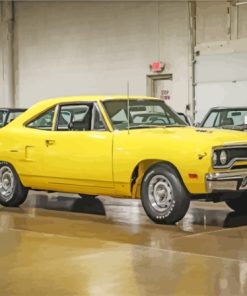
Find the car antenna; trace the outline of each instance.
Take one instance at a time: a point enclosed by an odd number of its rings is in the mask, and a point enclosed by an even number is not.
[[[128,135],[129,133],[130,123],[129,118],[130,120],[130,115],[129,100],[129,80],[127,80],[127,123]]]

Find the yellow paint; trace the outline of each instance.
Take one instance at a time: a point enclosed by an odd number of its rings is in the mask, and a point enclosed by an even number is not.
[[[8,125],[0,130],[0,160],[11,163],[15,168],[24,186],[36,189],[92,194],[103,194],[136,198],[140,197],[140,188],[143,176],[146,170],[153,164],[161,162],[167,162],[173,165],[178,171],[188,191],[192,193],[205,193],[205,174],[213,171],[211,164],[212,147],[221,146],[225,143],[247,143],[247,134],[242,132],[215,130],[200,132],[196,128],[188,127],[141,129],[126,131],[114,131],[101,102],[105,99],[124,99],[116,96],[112,98],[100,97],[77,97],[59,98],[42,101],[32,107]],[[107,131],[87,131],[83,132],[51,131],[32,129],[25,126],[30,120],[59,103],[81,101],[96,101],[102,113],[108,129]],[[135,168],[138,168],[138,176],[131,189],[131,179]],[[198,179],[189,178],[189,173],[198,174]],[[131,99],[144,98],[142,97],[132,97]]]

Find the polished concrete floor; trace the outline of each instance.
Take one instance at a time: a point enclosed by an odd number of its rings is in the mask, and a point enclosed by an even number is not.
[[[247,295],[247,226],[247,217],[230,211],[224,204],[216,204],[201,202],[192,202],[189,212],[181,222],[173,226],[156,225],[149,220],[144,213],[139,201],[120,200],[107,197],[96,199],[79,198],[75,195],[35,193],[31,192],[24,205],[16,209],[0,207],[0,296],[24,296],[28,295],[39,296],[77,296],[98,295],[102,296],[155,295]]]

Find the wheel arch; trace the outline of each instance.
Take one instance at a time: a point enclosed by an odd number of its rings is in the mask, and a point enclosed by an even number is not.
[[[186,190],[188,192],[187,188],[184,183],[180,173],[178,169],[175,165],[168,161],[159,159],[146,159],[138,162],[138,163],[133,170],[131,176],[131,186],[130,188],[132,197],[135,198],[139,198],[140,196],[140,189],[144,175],[145,175],[146,171],[157,165],[166,165],[170,167],[175,170],[181,182]]]
[[[20,181],[22,184],[23,186],[23,183],[21,179],[21,177],[18,170],[17,170],[15,165],[13,165],[13,163],[9,161],[1,160],[0,161],[0,165],[3,164],[10,165],[8,166],[12,167],[15,172],[20,180]]]
[[[16,168],[11,162],[3,160],[0,160],[0,165],[4,164],[3,165],[5,164],[11,166],[15,171],[18,175],[19,176],[18,172]]]

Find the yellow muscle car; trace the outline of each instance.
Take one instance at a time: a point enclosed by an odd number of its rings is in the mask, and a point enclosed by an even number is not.
[[[29,189],[78,193],[82,196],[87,195],[110,195],[115,197],[140,198],[147,215],[154,221],[158,223],[172,224],[183,218],[188,209],[191,198],[205,198],[212,201],[225,201],[232,209],[247,211],[247,134],[239,132],[188,127],[162,100],[148,97],[105,97],[95,96],[87,97],[78,96],[51,99],[39,102],[0,130],[0,203],[5,206],[18,206],[24,202]]]

